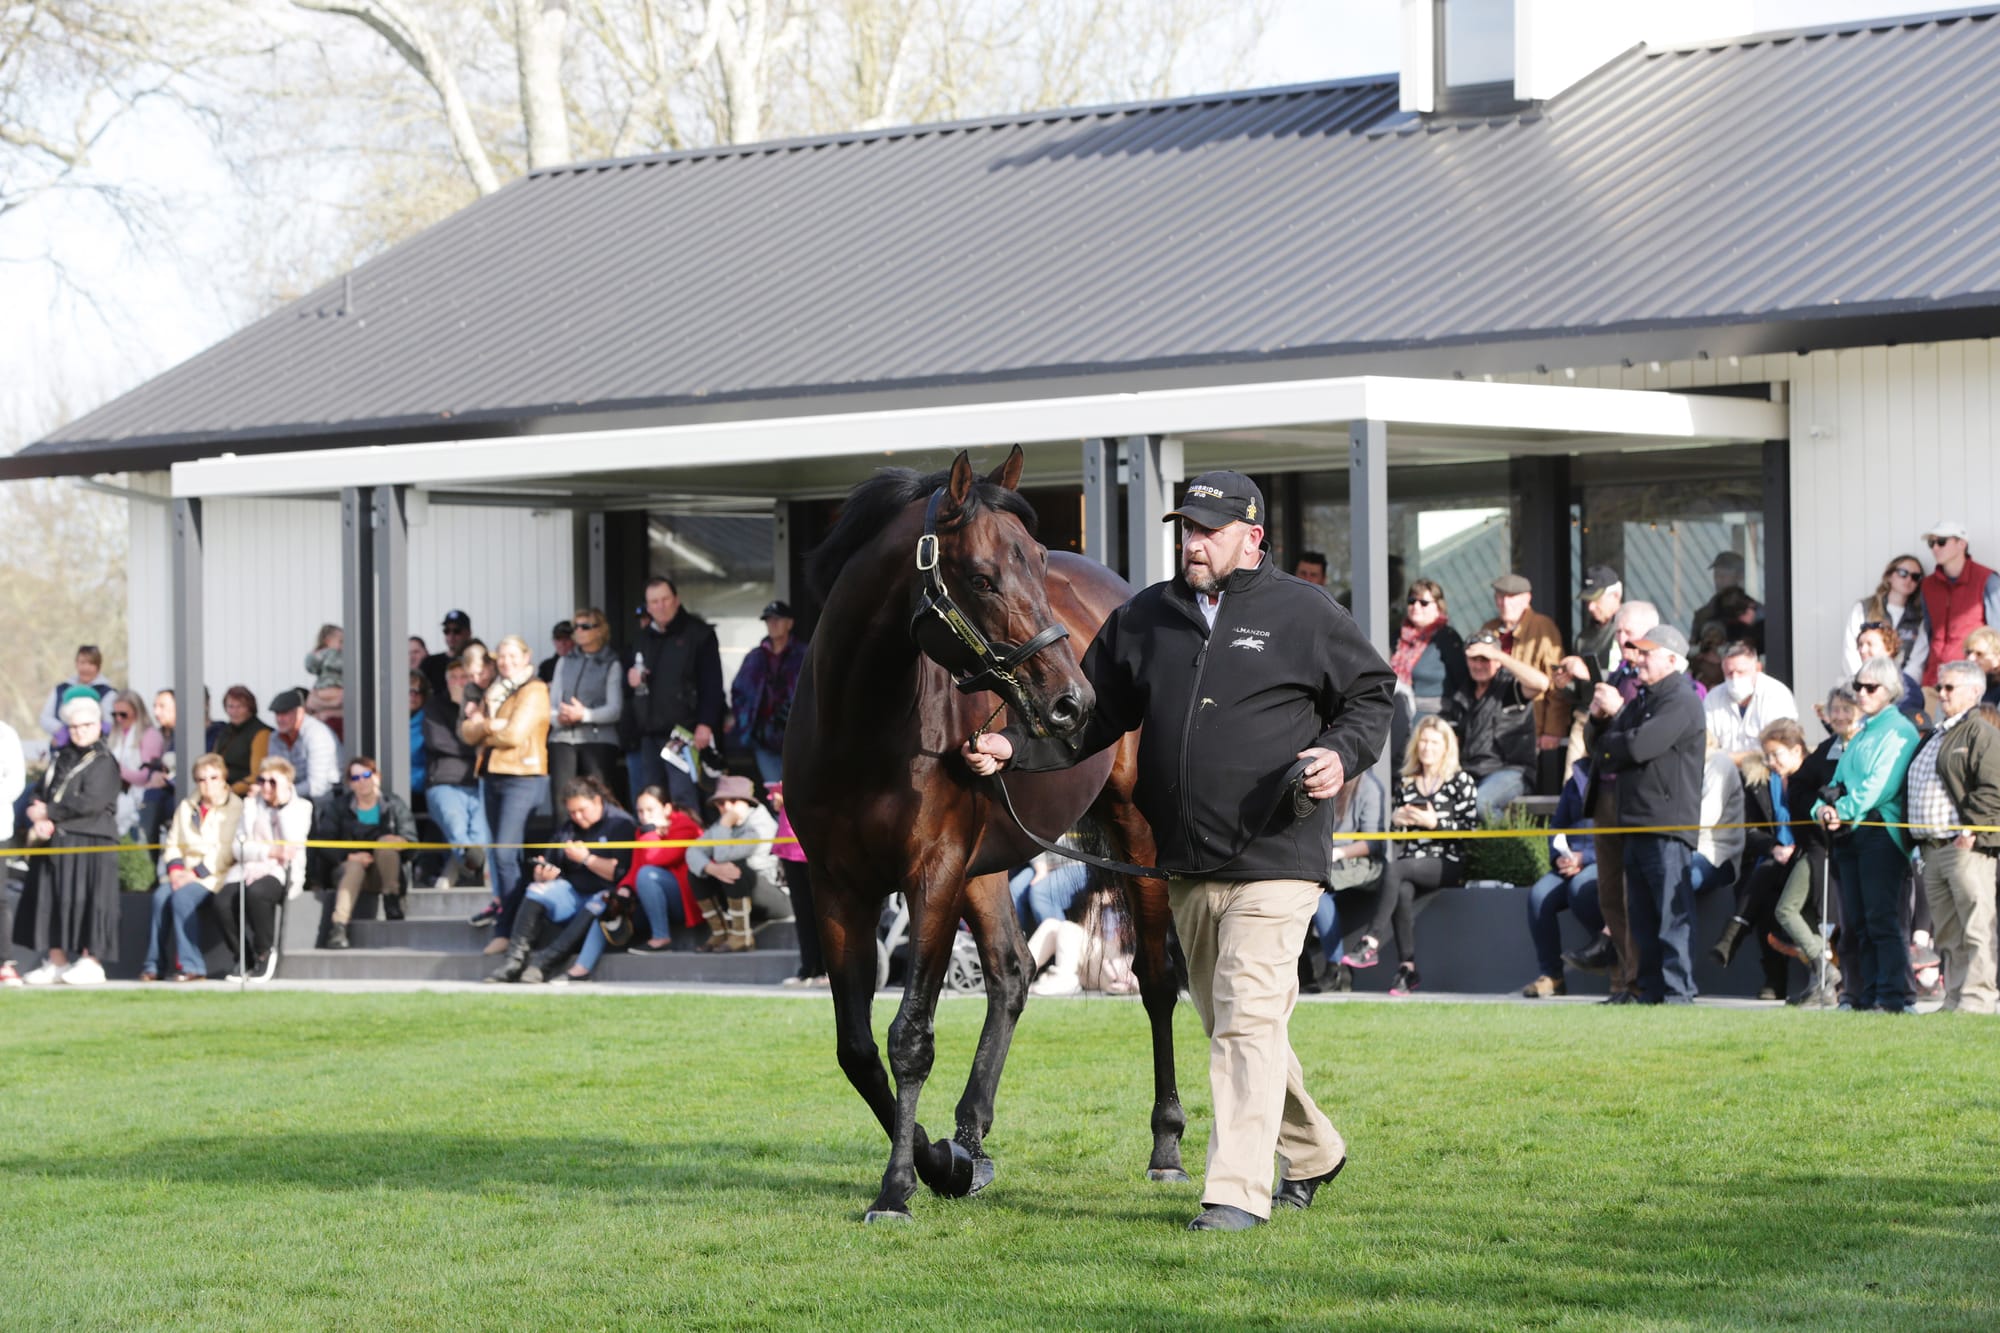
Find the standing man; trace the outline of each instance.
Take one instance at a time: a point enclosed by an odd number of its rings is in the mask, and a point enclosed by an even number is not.
[[[1912,758],[1907,777],[1908,817],[1922,854],[1922,880],[1933,918],[1935,945],[1943,960],[1944,1009],[1992,1015],[2000,998],[1996,983],[1995,922],[1996,855],[2000,855],[2000,834],[1963,832],[1961,824],[2000,827],[2000,732],[1979,724],[1973,714],[1985,690],[1984,672],[1975,664],[1960,660],[1941,667],[1937,689],[1944,720]]]
[[[1294,577],[1317,586],[1326,586],[1327,578],[1327,557],[1323,552],[1307,550],[1301,553],[1295,562]]]
[[[1532,584],[1526,577],[1511,572],[1492,581],[1495,615],[1481,629],[1494,634],[1501,651],[1545,676],[1553,673],[1564,655],[1561,630],[1551,618],[1532,609]],[[1565,751],[1572,721],[1572,705],[1567,691],[1545,687],[1533,698],[1537,757],[1531,777],[1537,790],[1545,794],[1558,793],[1564,781]]]
[[[552,684],[558,664],[572,655],[576,648],[576,627],[572,620],[565,619],[557,622],[550,633],[555,652],[551,657],[543,659],[538,668],[538,677],[546,684]]]
[[[432,698],[447,693],[446,670],[451,661],[460,657],[473,637],[469,615],[465,611],[454,609],[446,613],[442,623],[442,633],[445,644],[444,650],[426,657],[419,668],[427,679]]]
[[[1694,997],[1692,933],[1694,902],[1693,875],[1706,740],[1702,706],[1686,673],[1688,646],[1686,636],[1674,626],[1657,625],[1634,643],[1639,691],[1628,702],[1611,683],[1600,683],[1593,692],[1591,751],[1594,771],[1617,775],[1617,816],[1623,827],[1673,826],[1678,832],[1622,834],[1626,907],[1636,958],[1636,994],[1614,992],[1610,1002],[1691,1003]]]
[[[1345,1163],[1345,1142],[1307,1093],[1286,1029],[1299,989],[1297,959],[1329,874],[1334,795],[1378,758],[1389,726],[1395,677],[1352,619],[1325,591],[1275,569],[1264,559],[1263,496],[1249,477],[1219,470],[1188,481],[1181,506],[1166,517],[1182,523],[1180,576],[1142,590],[1110,616],[1082,661],[1098,702],[1074,755],[1049,766],[1075,762],[1142,726],[1136,801],[1155,831],[1161,863],[1190,869],[1168,885],[1176,928],[1188,962],[1189,989],[1211,1042],[1210,1077],[1215,1113],[1201,1211],[1192,1230],[1242,1230],[1265,1222],[1274,1204],[1304,1209]],[[990,776],[1014,755],[1018,734],[982,734],[961,749],[973,772]],[[1272,1191],[1273,1153],[1282,1163],[1282,1182]],[[1318,804],[1299,814],[1294,789]]]
[[[805,654],[805,644],[793,636],[795,621],[791,608],[783,600],[773,600],[763,608],[762,616],[768,636],[744,658],[731,687],[732,710],[724,722],[739,742],[752,750],[761,783],[767,786],[781,781],[784,737]]]
[[[1967,529],[1962,522],[1947,519],[1936,522],[1925,536],[1936,566],[1919,585],[1932,636],[1921,685],[1935,687],[1943,662],[1963,659],[1965,638],[1982,625],[2000,626],[2000,574],[1970,559]]]
[[[654,577],[644,588],[649,622],[635,637],[635,662],[626,675],[639,737],[637,791],[654,784],[666,786],[676,808],[703,809],[703,797],[691,774],[665,761],[661,754],[677,726],[690,729],[696,751],[710,750],[722,725],[724,702],[718,641],[713,627],[682,605],[675,584],[666,577]]]

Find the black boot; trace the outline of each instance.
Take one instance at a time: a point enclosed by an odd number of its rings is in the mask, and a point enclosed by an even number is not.
[[[1714,946],[1710,949],[1710,956],[1721,966],[1728,968],[1748,931],[1748,924],[1741,917],[1732,917]]]
[[[513,983],[519,980],[528,963],[534,940],[544,916],[544,906],[538,899],[528,898],[520,905],[503,964],[486,979],[491,982]]]
[[[338,922],[332,922],[329,927],[325,948],[330,949],[343,950],[351,947],[346,923]]]
[[[564,970],[569,959],[579,951],[590,930],[597,928],[598,918],[586,911],[580,911],[567,922],[555,940],[545,947],[534,952],[519,979],[526,984],[538,984]]]
[[[403,921],[405,917],[403,898],[400,894],[384,895],[382,902],[383,910],[385,919],[392,921]]]

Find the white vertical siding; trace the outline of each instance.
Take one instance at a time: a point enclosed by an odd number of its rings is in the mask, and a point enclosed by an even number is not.
[[[1932,562],[1921,538],[1939,518],[1956,518],[1968,524],[1974,557],[1990,565],[2000,554],[2000,497],[1994,493],[1996,375],[2000,375],[2000,341],[1988,340],[1824,351],[1794,358],[1791,393],[1794,646],[1801,702],[1820,697],[1844,675],[1841,639],[1853,602],[1873,590],[1887,561],[1898,554],[1916,554],[1928,569]]]
[[[339,504],[331,501],[287,499],[231,499],[206,502],[204,670],[220,716],[220,695],[232,684],[248,685],[263,706],[286,687],[309,683],[302,663],[321,624],[343,621]],[[410,530],[410,629],[440,647],[439,624],[446,610],[465,609],[473,618],[475,631],[490,643],[506,633],[520,633],[543,656],[548,627],[574,609],[571,516],[568,512],[430,505],[427,518]],[[145,691],[171,684],[175,627],[171,578],[171,510],[134,501],[129,519],[131,536],[128,615],[133,682]],[[166,493],[166,477],[152,474],[134,480],[134,488]]]

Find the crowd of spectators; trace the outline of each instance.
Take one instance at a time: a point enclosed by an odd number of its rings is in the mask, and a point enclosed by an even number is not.
[[[1349,784],[1307,967],[1310,987],[1337,986],[1396,952],[1395,993],[1419,988],[1415,917],[1424,898],[1467,881],[1466,833],[1537,797],[1555,800],[1548,873],[1528,889],[1528,925],[1537,971],[1523,995],[1563,996],[1570,969],[1605,972],[1617,1004],[1692,999],[1697,896],[1727,893],[1730,921],[1707,951],[1722,966],[1754,944],[1768,999],[1787,995],[1793,960],[1810,971],[1797,1003],[1901,1011],[1924,993],[1962,1010],[1995,1008],[1994,869],[2000,834],[1966,831],[2000,820],[2000,625],[2000,575],[1971,559],[1964,526],[1946,520],[1925,536],[1935,564],[1899,554],[1846,615],[1840,652],[1850,678],[1804,719],[1790,687],[1764,668],[1762,606],[1742,587],[1746,562],[1734,551],[1713,560],[1714,593],[1682,630],[1602,564],[1586,568],[1573,640],[1514,572],[1492,580],[1492,615],[1461,635],[1437,580],[1412,580],[1391,639],[1397,690],[1393,791],[1366,774]],[[601,608],[583,607],[555,626],[546,658],[511,634],[488,649],[462,610],[444,616],[441,652],[409,640],[412,803],[384,788],[375,759],[346,751],[341,627],[324,625],[303,662],[307,680],[261,705],[242,684],[225,690],[186,800],[174,803],[176,697],[117,689],[89,644],[41,709],[53,758],[38,783],[25,784],[19,738],[0,727],[0,837],[83,846],[134,838],[162,846],[145,977],[202,978],[203,906],[248,976],[270,975],[279,905],[314,887],[328,895],[324,948],[344,949],[364,897],[398,920],[408,885],[487,887],[492,899],[476,916],[501,981],[586,979],[609,949],[662,950],[701,927],[707,951],[754,950],[756,921],[798,917],[802,963],[793,984],[823,984],[807,866],[783,817],[780,753],[805,651],[785,602],[764,607],[765,637],[725,686],[715,631],[663,577],[646,585],[644,612],[622,651]],[[15,915],[15,940],[41,960],[20,982],[92,984],[115,947],[116,858],[102,853],[37,859]],[[1017,910],[1053,992],[1124,985],[1102,928],[1078,940],[1080,922],[1124,924],[1081,863],[1046,854],[1009,877]],[[1297,577],[1325,584],[1326,557],[1306,551],[1292,565]],[[1564,954],[1559,923],[1567,911],[1593,942]],[[449,854],[425,858],[396,843],[448,843]],[[304,839],[366,846],[294,849]]]

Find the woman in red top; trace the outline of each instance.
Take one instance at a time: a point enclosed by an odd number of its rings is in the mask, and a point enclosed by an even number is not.
[[[657,952],[670,948],[672,929],[686,929],[704,919],[698,901],[689,890],[684,845],[637,848],[626,884],[634,889],[653,935],[637,948]],[[638,842],[681,842],[701,838],[702,826],[691,813],[671,806],[664,788],[650,785],[640,793],[635,803],[639,823]]]

